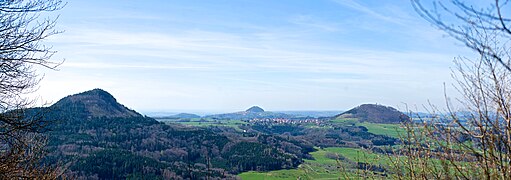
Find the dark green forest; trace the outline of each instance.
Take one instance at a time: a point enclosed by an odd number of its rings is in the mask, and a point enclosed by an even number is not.
[[[361,126],[335,126],[331,128],[305,128],[295,125],[277,125],[265,123],[254,123],[238,127],[243,131],[227,127],[193,127],[170,123],[163,123],[149,117],[144,116],[119,104],[113,96],[102,90],[97,89],[66,97],[48,108],[35,108],[27,111],[27,115],[42,114],[44,118],[51,122],[46,133],[49,138],[47,149],[49,153],[45,161],[51,164],[60,164],[65,165],[65,175],[72,178],[101,179],[119,179],[143,177],[149,179],[231,179],[236,178],[236,174],[249,171],[266,171],[295,168],[302,163],[304,159],[311,159],[310,152],[316,151],[314,147],[369,147],[375,145],[391,145],[398,141],[394,138],[370,133],[367,129]]]

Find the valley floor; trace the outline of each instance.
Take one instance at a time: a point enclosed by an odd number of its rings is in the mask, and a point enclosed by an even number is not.
[[[353,162],[367,162],[376,161],[379,157],[376,155],[362,149],[352,148],[345,148],[332,147],[328,148],[320,149],[310,154],[314,157],[314,160],[305,160],[305,162],[296,169],[272,171],[268,172],[256,172],[252,171],[239,174],[239,177],[244,180],[285,180],[308,179],[321,179],[325,180],[330,179],[338,179],[344,177],[356,177],[355,173],[351,173],[345,169],[352,169],[354,165]]]

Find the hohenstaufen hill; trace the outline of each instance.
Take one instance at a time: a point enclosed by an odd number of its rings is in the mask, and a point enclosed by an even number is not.
[[[245,111],[247,112],[258,113],[265,112],[264,109],[260,108],[262,107],[257,106],[253,106],[251,107]]]
[[[294,116],[289,114],[274,112],[266,111],[262,108],[258,106],[252,106],[246,110],[232,113],[219,114],[213,115],[205,116],[205,118],[223,119],[227,119],[248,120],[254,119],[275,118],[294,118]]]

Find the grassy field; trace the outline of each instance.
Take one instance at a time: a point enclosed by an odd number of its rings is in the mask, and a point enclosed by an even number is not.
[[[367,128],[370,133],[382,135],[386,135],[392,137],[399,138],[401,133],[402,136],[406,131],[405,129],[401,128],[399,124],[385,124],[369,123],[365,122],[363,123],[357,123],[358,126],[363,126]]]
[[[406,132],[404,129],[400,127],[400,124],[383,124],[377,123],[359,122],[357,118],[337,118],[339,119],[334,119],[330,121],[331,123],[339,125],[348,126],[363,126],[367,128],[369,132],[374,133],[372,134],[386,135],[392,137],[399,138],[399,134],[402,134]]]
[[[248,123],[240,120],[219,120],[207,119],[195,118],[188,121],[182,121],[174,119],[157,119],[160,121],[168,123],[176,123],[184,125],[193,126],[199,126],[203,127],[210,126],[224,126],[231,127],[238,130],[242,130],[238,127],[241,125],[246,124]]]
[[[299,178],[302,179],[319,179],[319,180],[323,179],[325,180],[330,179],[334,180],[340,178],[340,173],[325,172],[325,169],[312,169],[318,167],[310,167],[305,164],[297,169],[286,170],[282,170],[267,172],[248,172],[240,174],[239,177],[244,180],[295,180]]]
[[[407,162],[407,157],[401,156],[393,161],[388,157],[384,155],[372,153],[363,149],[353,148],[345,148],[331,147],[329,148],[319,149],[311,154],[314,158],[314,160],[307,160],[296,169],[265,172],[247,172],[237,175],[244,180],[280,180],[303,179],[321,179],[325,180],[330,179],[365,179],[357,175],[364,174],[363,170],[358,170],[355,166],[356,162],[367,163],[373,165],[381,165],[385,166],[393,163],[403,163]],[[437,170],[443,168],[441,159],[428,159],[429,167],[436,166]],[[389,179],[398,178],[391,175],[387,177],[380,176],[369,170],[368,176],[377,179]],[[449,169],[451,178],[457,176],[455,169]],[[465,162],[460,162],[459,164],[466,167],[470,167],[474,164]],[[337,161],[331,154],[338,154],[341,160]],[[420,169],[418,162],[413,163]]]
[[[361,149],[351,148],[342,148],[333,147],[329,148],[319,149],[316,151],[311,153],[315,160],[307,160],[296,169],[265,172],[247,172],[239,174],[239,177],[244,180],[295,180],[299,178],[302,179],[321,179],[325,180],[330,179],[337,179],[347,177],[356,177],[355,174],[348,171],[344,171],[341,174],[341,166],[347,168],[353,168],[349,162],[359,162],[380,163],[377,155],[373,154]],[[346,158],[346,160],[340,161],[340,165],[335,158],[328,157],[328,154],[337,154]]]
[[[334,119],[330,120],[330,124],[331,123],[339,125],[348,126],[355,125],[359,122],[357,118],[336,118],[338,119]]]

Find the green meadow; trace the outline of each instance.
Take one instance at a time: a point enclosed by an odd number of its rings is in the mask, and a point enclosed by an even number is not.
[[[331,148],[318,149],[310,154],[314,157],[314,160],[307,160],[296,169],[272,171],[268,172],[256,172],[252,171],[239,174],[239,177],[244,180],[285,180],[308,179],[336,179],[350,177],[357,177],[355,171],[357,170],[353,170],[353,162],[382,163],[386,163],[385,157],[383,159],[378,155],[374,154],[362,149],[353,148],[349,148],[329,147]],[[332,158],[332,156],[337,156],[342,160],[337,160],[337,158]],[[341,157],[345,158],[343,161]]]
[[[387,124],[377,123],[361,122],[356,118],[339,118],[331,120],[330,119],[330,123],[338,125],[347,126],[363,126],[367,128],[370,133],[381,135],[386,135],[392,137],[399,138],[401,133],[401,135],[406,132],[406,130],[402,128],[400,124]]]
[[[247,124],[249,123],[239,120],[219,120],[207,119],[195,118],[188,121],[182,121],[174,119],[157,119],[159,120],[166,123],[175,123],[190,126],[197,126],[201,127],[214,126],[222,126],[231,127],[237,130],[242,130],[238,127],[243,124]]]

